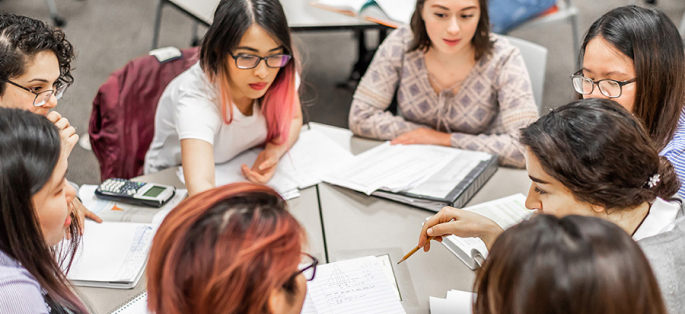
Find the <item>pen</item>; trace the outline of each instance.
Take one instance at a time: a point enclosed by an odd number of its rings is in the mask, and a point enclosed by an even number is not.
[[[402,258],[397,264],[399,264],[401,263],[410,257],[420,249],[420,246],[417,246],[413,249]],[[436,236],[431,236],[427,238],[427,243],[434,239],[435,237]]]

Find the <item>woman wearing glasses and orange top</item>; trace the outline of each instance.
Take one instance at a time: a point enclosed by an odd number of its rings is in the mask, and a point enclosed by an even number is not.
[[[296,62],[294,58],[290,32],[283,10],[278,0],[224,0],[219,3],[214,16],[214,22],[208,30],[202,42],[199,62],[173,80],[167,87],[160,99],[155,120],[155,134],[145,159],[145,174],[179,165],[183,166],[186,185],[191,195],[213,188],[215,184],[214,165],[228,161],[245,150],[263,144],[265,148],[253,165],[243,165],[242,173],[250,182],[265,183],[273,176],[280,158],[297,139],[302,123],[302,118],[297,86]]]
[[[641,120],[660,151],[660,155],[665,156],[674,166],[681,184],[677,196],[685,197],[685,127],[685,116],[682,111],[685,100],[685,55],[681,37],[676,26],[664,13],[654,9],[635,6],[625,6],[610,11],[593,23],[585,38],[581,49],[582,61],[582,68],[572,76],[573,88],[584,98],[596,97],[609,98],[619,103]]]
[[[167,216],[159,228],[154,238],[147,267],[148,285],[148,306],[151,313],[179,314],[223,312],[228,313],[261,314],[297,314],[301,312],[307,291],[306,282],[314,278],[318,261],[302,251],[306,241],[306,231],[288,211],[286,202],[270,187],[249,183],[233,183],[192,196],[183,202]]]
[[[411,27],[401,27],[391,33],[380,46],[355,93],[349,116],[350,129],[356,134],[365,137],[388,140],[395,144],[432,144],[499,154],[500,165],[524,167],[524,158],[517,140],[518,130],[536,120],[538,116],[528,73],[519,50],[508,42],[506,38],[490,33],[487,0],[418,0],[411,21]],[[386,111],[394,99],[397,100],[399,116]]]

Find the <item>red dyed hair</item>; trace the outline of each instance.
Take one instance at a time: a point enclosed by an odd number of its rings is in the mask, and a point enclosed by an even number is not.
[[[201,193],[185,200],[166,217],[155,235],[147,268],[148,284],[148,307],[152,313],[174,314],[197,313],[243,313],[247,314],[268,313],[268,300],[272,291],[286,287],[294,287],[292,274],[296,271],[301,258],[305,235],[304,229],[287,210],[287,204],[274,190],[266,186],[247,183],[235,183]]]

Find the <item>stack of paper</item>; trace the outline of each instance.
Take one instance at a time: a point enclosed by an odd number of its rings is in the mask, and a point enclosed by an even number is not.
[[[460,151],[453,148],[429,145],[391,145],[387,142],[356,156],[335,171],[324,177],[324,181],[368,194],[380,189],[395,191],[406,191],[419,186],[438,172],[459,155]]]
[[[321,178],[330,171],[331,167],[344,163],[353,158],[352,154],[344,149],[330,138],[317,130],[306,130],[301,133],[297,142],[281,159],[272,178],[267,184],[281,194],[286,200],[294,198],[299,196],[298,188],[302,189],[321,182]],[[251,168],[262,148],[253,148],[239,155],[227,162],[215,166],[215,185],[220,186],[237,182],[247,182],[241,171],[241,166],[244,164]],[[181,181],[185,183],[182,166],[177,173]]]
[[[447,298],[445,299],[433,297],[429,297],[430,305],[430,314],[472,314],[472,305],[476,296],[474,293],[470,292],[455,290],[451,290],[447,292]]]

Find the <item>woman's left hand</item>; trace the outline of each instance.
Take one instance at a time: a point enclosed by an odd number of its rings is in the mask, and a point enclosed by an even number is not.
[[[267,144],[266,148],[258,155],[254,164],[251,168],[244,164],[242,165],[241,170],[244,177],[251,182],[264,184],[272,178],[276,170],[276,168],[282,154],[280,151],[280,147],[272,144]]]
[[[87,209],[81,202],[78,198],[74,198],[71,205],[72,212],[73,212],[76,219],[78,219],[79,225],[79,232],[82,236],[84,232],[85,222],[85,218],[88,218],[98,223],[102,223],[103,220],[95,214]],[[67,233],[67,239],[71,239],[71,235]]]
[[[426,144],[430,145],[451,146],[450,134],[442,132],[427,128],[419,128],[402,134],[391,141],[391,145],[402,144],[406,145],[411,144]]]

